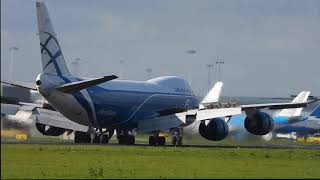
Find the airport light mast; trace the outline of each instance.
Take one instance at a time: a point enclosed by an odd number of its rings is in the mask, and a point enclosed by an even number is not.
[[[221,71],[221,65],[224,64],[224,61],[219,60],[222,59],[218,56],[219,61],[216,61],[217,66],[218,70],[218,81],[221,81],[222,76]]]
[[[14,61],[13,56],[14,51],[20,50],[19,49],[19,48],[15,46],[13,46],[9,48],[10,52],[10,58],[9,73],[9,77],[10,81],[13,81],[13,59]]]

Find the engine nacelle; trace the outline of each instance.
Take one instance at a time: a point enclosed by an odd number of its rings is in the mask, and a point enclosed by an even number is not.
[[[268,114],[264,112],[257,111],[250,119],[247,117],[244,122],[244,127],[245,125],[246,130],[252,134],[257,135],[265,135],[272,131],[272,130],[274,126],[274,121],[272,117]]]
[[[206,139],[214,141],[219,141],[223,139],[228,135],[229,129],[228,125],[224,120],[219,118],[217,118],[210,120],[210,121],[206,126],[204,121],[201,122],[199,126],[199,131],[200,135]]]
[[[61,128],[52,126],[48,126],[44,124],[36,123],[36,127],[39,132],[44,135],[51,136],[59,136],[63,134],[66,130],[66,129]]]

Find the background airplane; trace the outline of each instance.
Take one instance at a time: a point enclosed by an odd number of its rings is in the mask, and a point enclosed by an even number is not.
[[[319,111],[319,104],[309,115],[307,114],[301,115],[301,113],[290,116],[281,116],[275,115],[274,118],[275,122],[275,126],[273,130],[269,133],[265,135],[261,136],[264,140],[268,141],[274,138],[289,137],[289,139],[291,139],[293,135],[297,136],[307,136],[315,133],[319,131],[320,127],[319,123],[320,123],[319,119],[315,117],[316,112]],[[244,129],[245,129],[243,125],[240,121],[243,117],[239,117],[237,118],[231,119],[230,124],[231,129],[232,129],[230,134],[237,139],[242,139],[246,137],[247,136],[252,136],[244,131]]]
[[[271,134],[272,137],[277,137],[277,134],[288,134],[295,133],[296,136],[301,136],[306,137],[315,133],[319,133],[320,131],[320,103],[310,114],[307,119],[307,120],[300,122],[292,124],[285,126],[280,127],[272,131]]]

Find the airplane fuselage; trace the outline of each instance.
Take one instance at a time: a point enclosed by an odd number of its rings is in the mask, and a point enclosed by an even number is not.
[[[104,128],[131,129],[137,127],[139,120],[160,116],[169,111],[181,111],[189,109],[193,109],[198,107],[198,101],[192,92],[187,82],[180,78],[172,76],[161,77],[145,81],[138,81],[116,80],[111,81],[87,88],[80,91],[76,91],[71,93],[64,93],[55,89],[56,87],[66,83],[74,82],[82,80],[71,76],[68,77],[45,74],[40,74],[36,80],[41,83],[38,87],[39,92],[50,102],[52,106],[69,119],[80,124],[100,128]]]

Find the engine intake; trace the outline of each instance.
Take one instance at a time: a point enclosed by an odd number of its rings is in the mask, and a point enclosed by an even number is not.
[[[268,114],[264,112],[257,111],[252,117],[253,118],[249,118],[247,117],[244,122],[244,127],[245,125],[246,130],[252,134],[257,135],[265,135],[269,133],[273,129],[274,125],[274,121],[272,117]]]
[[[208,140],[217,141],[219,141],[223,139],[228,135],[229,129],[228,125],[224,120],[219,118],[217,118],[210,120],[210,121],[206,126],[204,121],[201,122],[199,126],[199,132],[201,136]]]
[[[51,136],[59,136],[63,134],[66,130],[66,129],[61,128],[52,126],[48,126],[44,124],[36,123],[36,127],[39,132],[44,135]]]

